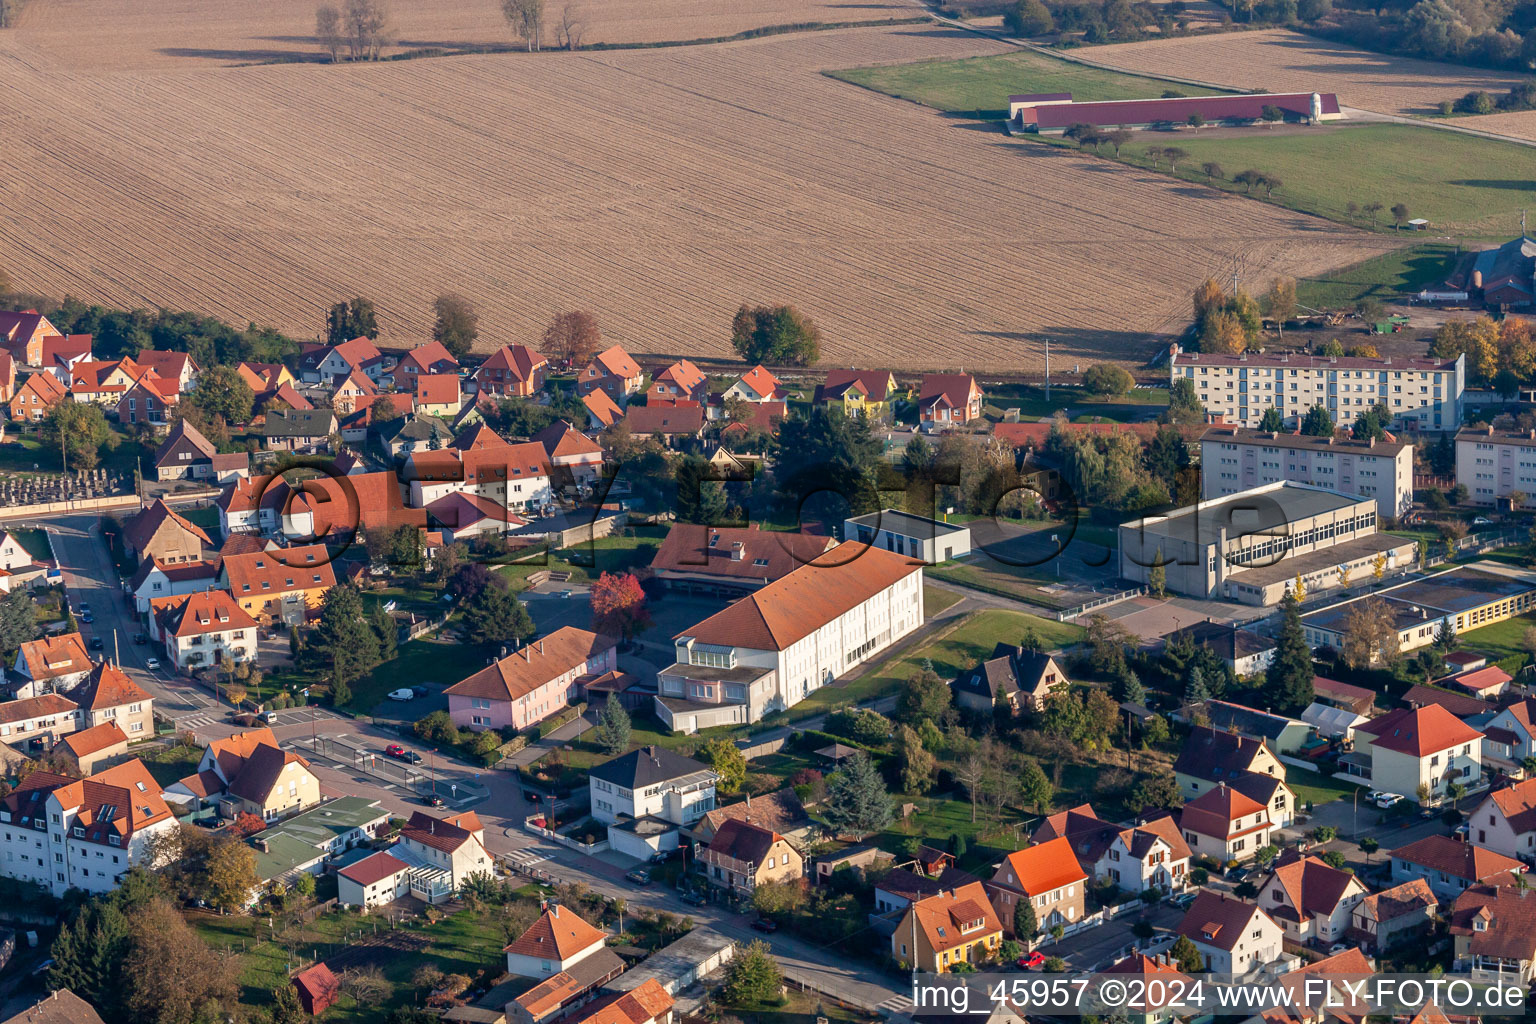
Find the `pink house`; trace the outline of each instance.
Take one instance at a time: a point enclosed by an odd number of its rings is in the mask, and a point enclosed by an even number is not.
[[[475,729],[527,728],[560,711],[581,696],[584,680],[616,669],[616,639],[569,625],[527,645],[446,689],[450,716],[457,727]]]

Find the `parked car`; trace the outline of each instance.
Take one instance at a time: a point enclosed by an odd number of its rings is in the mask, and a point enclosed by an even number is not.
[[[445,802],[443,798],[434,793],[430,793],[422,797],[422,803],[429,807],[437,808],[444,806]]]
[[[1240,867],[1229,870],[1224,877],[1234,882],[1240,883],[1249,877],[1251,872],[1248,868]]]
[[[143,645],[147,643],[149,639],[146,633],[139,632],[132,635],[132,643],[136,645]]]
[[[1180,909],[1184,909],[1190,906],[1196,899],[1199,893],[1195,892],[1184,892],[1176,895],[1169,899],[1169,903],[1173,906]]]
[[[1373,798],[1377,808],[1388,809],[1403,801],[1404,798],[1399,794],[1383,792],[1378,794]]]
[[[1017,966],[1022,969],[1035,969],[1041,967],[1045,962],[1047,958],[1043,953],[1037,950],[1018,958],[1016,962]]]
[[[704,906],[707,902],[704,896],[694,891],[690,890],[680,894],[679,899],[686,904],[693,906]]]
[[[1486,517],[1478,516],[1473,519],[1473,525],[1491,525],[1493,521]]]
[[[397,701],[409,701],[415,698],[417,693],[411,688],[399,688],[389,692],[387,696],[389,699]]]
[[[639,885],[648,885],[651,880],[649,872],[641,867],[628,872],[625,876],[626,879]]]
[[[420,763],[423,759],[419,753],[408,749],[399,744],[390,744],[385,749],[385,755],[412,764]]]
[[[760,917],[752,922],[751,927],[755,930],[768,934],[774,933],[778,930],[778,926],[776,922],[771,919]]]
[[[421,697],[425,696],[430,692],[429,687],[423,684],[416,684],[411,689],[415,697]]]
[[[88,601],[82,600],[78,606],[78,610],[83,613],[90,611],[90,606]]]
[[[92,614],[88,611],[83,611],[79,614],[78,618],[80,622],[89,624],[94,621]]]
[[[94,650],[102,650],[104,647],[104,642],[102,638],[98,636],[93,636],[88,643],[89,649]]]
[[[264,711],[259,716],[260,721],[267,724],[276,724],[278,721],[278,714],[274,711]]]
[[[162,665],[157,657],[150,657],[146,659],[145,665],[147,670],[154,671],[158,671]]]

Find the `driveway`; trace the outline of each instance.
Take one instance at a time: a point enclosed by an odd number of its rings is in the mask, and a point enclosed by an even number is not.
[[[1134,925],[1144,914],[1133,912],[1125,916],[1039,948],[1048,957],[1061,957],[1073,971],[1088,971],[1105,967],[1128,954],[1138,941],[1132,931]],[[1152,923],[1158,936],[1171,932],[1183,918],[1183,911],[1167,903],[1159,903],[1144,915]]]

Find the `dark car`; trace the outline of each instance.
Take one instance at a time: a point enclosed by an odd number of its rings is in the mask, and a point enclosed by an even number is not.
[[[643,869],[636,868],[625,875],[626,879],[638,885],[648,885],[651,880],[649,872]]]
[[[79,614],[78,618],[80,622],[89,624],[94,621],[92,614],[88,611],[84,611]]]
[[[136,645],[143,645],[147,643],[149,639],[146,633],[139,632],[132,635],[132,643]]]
[[[93,636],[90,640],[88,645],[91,650],[102,650],[104,647],[104,642],[102,638]]]
[[[760,917],[751,924],[752,929],[765,933],[775,933],[778,929],[778,925],[774,920]]]
[[[1234,882],[1241,883],[1249,877],[1250,873],[1249,869],[1239,867],[1231,870],[1226,873],[1226,878]]]
[[[679,899],[686,904],[694,906],[702,906],[706,905],[706,899],[700,894],[690,890],[680,894]]]
[[[430,793],[422,797],[422,803],[430,807],[440,807],[444,806],[445,802],[443,798],[434,793]]]
[[[430,692],[428,687],[423,684],[417,684],[412,687],[415,696],[419,698],[425,696]]]

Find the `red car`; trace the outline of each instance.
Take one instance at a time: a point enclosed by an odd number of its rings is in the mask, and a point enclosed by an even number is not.
[[[409,750],[398,744],[391,744],[386,747],[384,751],[386,755],[412,764],[419,763],[422,759],[418,753]]]
[[[1047,959],[1044,954],[1038,951],[1034,951],[1024,956],[1019,957],[1017,961],[1017,966],[1022,969],[1034,969],[1043,965]]]

